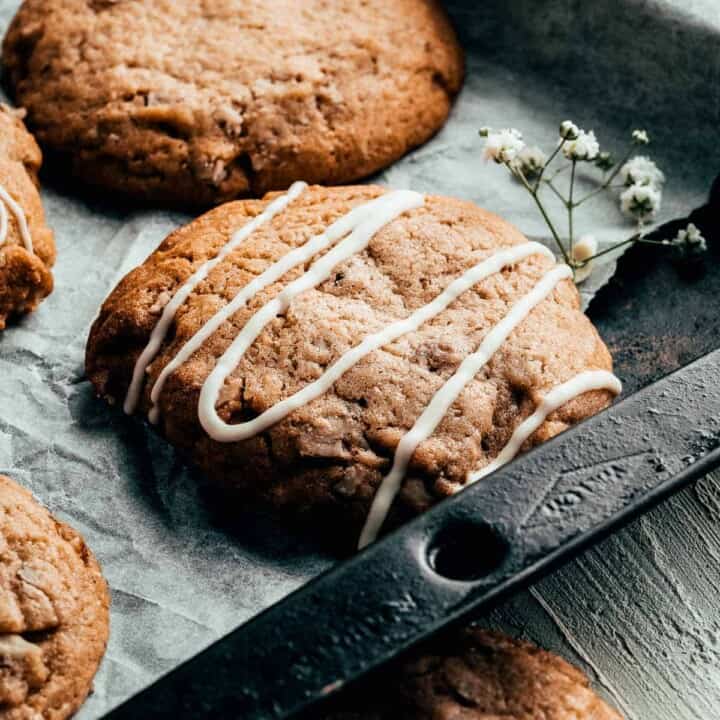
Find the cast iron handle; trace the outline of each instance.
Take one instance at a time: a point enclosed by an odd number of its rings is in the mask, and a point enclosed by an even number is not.
[[[521,457],[296,591],[106,716],[115,720],[143,717],[266,720],[289,717],[444,626],[470,613],[489,607],[683,486],[720,464],[720,351],[716,351],[637,393]]]

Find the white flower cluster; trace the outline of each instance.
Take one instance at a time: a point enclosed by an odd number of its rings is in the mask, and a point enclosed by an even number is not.
[[[561,122],[559,132],[561,139],[566,140],[574,140],[578,138],[580,130],[576,124],[569,120]]]
[[[520,131],[513,128],[507,128],[496,131],[489,128],[482,128],[479,134],[486,139],[484,151],[484,157],[486,161],[493,161],[499,164],[511,163],[525,147]]]
[[[693,223],[689,223],[685,229],[679,230],[675,238],[669,242],[687,252],[693,254],[707,251],[707,242],[699,229]]]
[[[645,155],[632,156],[638,147],[648,145],[651,139],[645,129],[634,129],[631,135],[632,144],[623,161],[619,162],[607,151],[601,151],[595,131],[582,129],[569,119],[560,124],[559,133],[560,139],[553,152],[547,155],[537,146],[527,146],[520,131],[514,128],[495,130],[487,127],[480,129],[480,135],[485,138],[484,159],[506,166],[532,196],[542,215],[564,260],[573,267],[576,282],[581,282],[589,276],[596,258],[635,241],[679,247],[685,255],[703,252],[708,245],[699,230],[691,224],[679,232],[675,239],[660,242],[646,237],[644,225],[660,211],[665,175],[651,158]],[[587,235],[575,240],[573,236],[573,213],[588,200],[603,192],[613,194],[617,187],[623,188],[619,198],[620,210],[637,223],[636,234],[630,238],[598,251],[598,244],[593,236]],[[550,188],[565,206],[568,213],[568,235],[566,243],[543,203],[543,188]],[[578,181],[587,180],[586,173],[576,174],[577,162],[588,162],[603,173],[597,187],[578,198],[574,193]],[[555,182],[560,173],[568,169],[566,161],[552,173],[547,170],[553,162],[564,157],[572,169],[567,193]]]
[[[648,156],[636,156],[626,162],[620,170],[619,175],[623,183],[627,188],[620,196],[621,209],[623,213],[643,223],[655,216],[660,208],[662,200],[662,189],[665,182],[665,175]]]
[[[622,182],[627,188],[620,196],[621,210],[627,215],[634,218],[642,224],[656,215],[660,208],[662,200],[662,189],[665,182],[665,175],[649,157],[642,155],[638,155],[627,161],[620,169],[619,175]],[[646,145],[650,142],[646,131],[637,129],[631,134],[635,145]]]
[[[547,161],[547,156],[538,146],[526,146],[519,151],[514,159],[509,163],[510,167],[513,171],[522,173],[526,178],[530,178],[539,174],[544,167]]]
[[[587,132],[578,128],[573,125],[572,128],[575,134],[574,139],[564,138],[564,143],[562,149],[563,154],[570,160],[581,161],[592,161],[596,159],[600,151],[600,147],[594,132],[592,130]]]
[[[642,185],[651,185],[657,188],[662,188],[665,181],[665,175],[658,167],[648,156],[639,155],[634,157],[624,164],[620,170],[620,178],[625,186],[630,186],[635,184]]]
[[[620,204],[622,212],[628,216],[635,218],[638,222],[643,223],[653,218],[657,213],[660,208],[662,199],[662,194],[660,190],[653,186],[649,185],[636,185],[629,186],[620,196]]]

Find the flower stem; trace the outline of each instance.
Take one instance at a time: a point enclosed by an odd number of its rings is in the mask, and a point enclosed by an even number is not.
[[[549,183],[555,180],[556,177],[568,170],[569,165],[562,165],[554,171],[550,178],[544,180],[544,182]]]
[[[570,259],[560,239],[559,235],[547,213],[538,195],[537,186],[534,189],[529,183],[522,172],[518,172],[513,174],[515,174],[528,191],[533,198],[540,212],[552,234],[555,241],[562,254],[566,264],[570,265]]]
[[[643,239],[639,234],[637,234],[624,241],[620,242],[593,255],[582,262],[578,267],[582,267],[586,265],[597,258],[612,252],[623,246],[636,242],[640,242],[663,245],[664,243],[657,241]]]
[[[544,180],[545,184],[549,187],[560,200],[564,204],[562,205],[567,205],[567,200],[562,194],[559,189],[555,186],[552,180]]]
[[[544,174],[546,170],[561,150],[567,140],[564,137],[554,150],[550,155],[548,159],[538,175],[533,188],[528,188],[532,193],[536,194],[540,187]]]
[[[612,171],[600,186],[576,202],[574,207],[577,207],[598,194],[609,188],[621,169],[630,158],[634,151],[634,145],[630,149],[626,154],[622,160],[618,162]]]
[[[566,204],[568,215],[569,250],[569,254],[571,258],[573,257],[574,239],[573,214],[574,205],[573,204],[573,198],[575,181],[577,160],[573,158],[572,162],[570,186],[569,187],[569,196]]]

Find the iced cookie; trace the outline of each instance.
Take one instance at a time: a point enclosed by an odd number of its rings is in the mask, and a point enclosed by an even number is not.
[[[507,222],[467,202],[366,186],[327,188],[295,184],[288,193],[223,205],[172,234],[144,264],[129,274],[107,299],[89,336],[86,370],[100,396],[149,417],[164,436],[200,465],[215,483],[239,496],[299,515],[320,513],[326,522],[337,523],[345,534],[363,530],[363,543],[373,539],[389,515],[416,513],[476,480],[527,448],[606,407],[620,390],[607,349],[583,312],[568,266],[558,265],[546,247],[528,240]]]
[[[47,227],[38,188],[37,174],[42,160],[41,152],[22,122],[23,113],[0,104],[0,330],[4,329],[7,319],[33,311],[53,289],[51,269],[55,259],[55,245],[52,231]]]

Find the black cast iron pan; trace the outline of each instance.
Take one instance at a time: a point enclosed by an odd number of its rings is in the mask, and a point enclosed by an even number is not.
[[[720,272],[716,272],[720,250],[720,177],[708,204],[690,216],[708,237],[710,248],[702,263],[684,263],[668,252],[634,248],[624,256],[614,280],[597,296],[590,313],[614,355],[616,371],[626,386],[624,400],[515,461],[318,578],[248,622],[105,717],[117,720],[144,717],[181,719],[212,718],[252,720],[284,718],[300,712],[438,630],[489,607],[572,557],[720,463]],[[662,228],[663,237],[671,236],[686,220]]]

